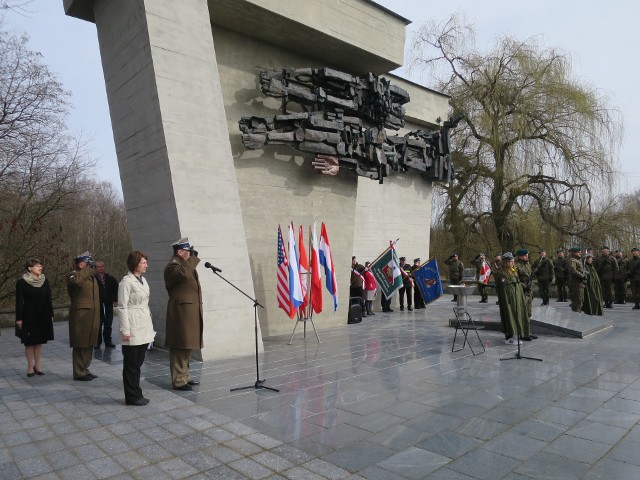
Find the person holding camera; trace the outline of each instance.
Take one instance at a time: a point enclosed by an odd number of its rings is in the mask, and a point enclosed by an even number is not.
[[[85,252],[74,259],[74,270],[67,276],[67,288],[71,303],[69,311],[69,337],[72,350],[73,376],[74,380],[83,381],[90,381],[98,377],[89,371],[89,367],[92,361],[94,347],[97,343],[100,320],[100,300],[98,283],[95,277],[95,264],[90,253]]]
[[[173,256],[164,271],[164,282],[169,295],[166,317],[166,333],[165,346],[169,348],[170,358],[170,367],[173,389],[186,391],[193,390],[194,385],[201,383],[191,378],[189,370],[189,365],[193,349],[201,349],[203,345],[203,316],[201,288],[196,268],[200,261],[197,257],[197,253],[186,237],[172,243],[173,251]]]

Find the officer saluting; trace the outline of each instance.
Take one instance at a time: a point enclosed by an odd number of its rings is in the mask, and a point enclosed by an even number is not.
[[[170,351],[170,366],[173,388],[177,390],[193,390],[193,386],[201,382],[192,379],[189,370],[189,365],[193,349],[201,349],[203,345],[203,321],[202,294],[196,267],[200,261],[197,257],[197,253],[185,237],[172,244],[174,254],[164,271],[164,282],[169,295],[166,317],[166,336],[165,345]]]

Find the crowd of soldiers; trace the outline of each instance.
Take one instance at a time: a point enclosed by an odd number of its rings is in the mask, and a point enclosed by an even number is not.
[[[640,309],[640,248],[631,248],[631,258],[626,258],[623,250],[616,250],[612,253],[608,246],[603,246],[596,254],[593,249],[587,249],[583,258],[582,250],[578,247],[571,247],[567,257],[564,249],[558,249],[555,259],[550,259],[544,249],[539,250],[537,260],[531,264],[528,250],[520,249],[515,252],[516,261],[515,265],[519,279],[525,293],[527,308],[530,317],[532,304],[532,288],[534,279],[537,283],[543,306],[549,305],[552,284],[555,280],[558,302],[571,302],[571,309],[577,312],[583,311],[584,292],[588,282],[587,271],[595,271],[601,286],[603,307],[609,309],[615,304],[626,304],[628,284],[631,288],[631,296],[634,310]],[[461,283],[464,266],[456,253],[443,262],[448,266],[450,284],[455,285]],[[480,278],[481,270],[486,261],[485,253],[480,253],[471,262],[476,268],[476,278]],[[481,297],[480,303],[488,303],[487,291],[490,286],[490,282],[478,284],[478,292]],[[493,272],[499,271],[501,255],[497,253],[490,267]],[[585,268],[586,259],[593,257],[592,266]]]

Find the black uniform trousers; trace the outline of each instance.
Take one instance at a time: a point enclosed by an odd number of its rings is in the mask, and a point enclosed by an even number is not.
[[[101,345],[104,337],[105,344],[112,344],[113,307],[113,302],[102,302],[100,310],[100,325],[98,335],[97,347]]]
[[[399,297],[400,309],[404,308],[404,298],[406,292],[407,303],[406,301],[407,305],[408,308],[412,308],[412,304],[413,300],[412,297],[412,291],[413,287],[411,285],[407,286],[404,286],[399,289]]]
[[[144,397],[140,385],[141,366],[143,365],[148,344],[134,346],[126,345],[122,345],[123,363],[123,370],[122,374],[125,398],[125,403],[132,403]]]

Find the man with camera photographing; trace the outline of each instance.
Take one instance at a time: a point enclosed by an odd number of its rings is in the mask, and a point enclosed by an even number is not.
[[[191,378],[189,370],[189,365],[193,349],[201,349],[203,345],[203,316],[201,288],[196,268],[200,261],[198,254],[190,244],[187,237],[172,243],[173,251],[173,256],[164,271],[164,282],[169,295],[166,317],[166,333],[165,346],[170,350],[170,367],[173,389],[186,391],[193,390],[193,386],[201,383]]]
[[[95,264],[89,252],[85,252],[74,259],[74,270],[67,276],[67,288],[71,303],[69,314],[69,336],[72,349],[73,376],[74,380],[89,381],[98,378],[89,371],[93,356],[93,349],[97,342],[100,320],[100,304],[99,287],[95,275]]]

